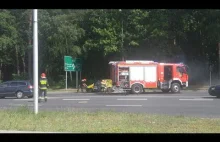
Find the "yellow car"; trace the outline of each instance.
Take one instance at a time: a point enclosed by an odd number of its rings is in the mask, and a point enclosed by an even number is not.
[[[101,83],[100,81],[97,81],[96,83],[90,84],[92,85],[87,86],[86,91],[89,92],[111,92],[112,88],[112,80],[110,79],[102,79]]]
[[[87,86],[86,91],[89,92],[93,92],[94,88],[94,83],[92,84]]]

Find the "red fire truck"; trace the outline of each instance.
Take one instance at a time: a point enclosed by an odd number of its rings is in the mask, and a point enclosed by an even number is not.
[[[160,63],[152,61],[144,60],[140,60],[134,61],[128,60],[126,61],[113,61],[109,62],[110,66],[110,79],[112,80],[113,84],[113,85],[136,94],[142,93],[146,89],[161,89],[163,93],[167,93],[170,91],[174,93],[179,93],[182,88],[188,87],[188,79],[187,66],[181,63]]]

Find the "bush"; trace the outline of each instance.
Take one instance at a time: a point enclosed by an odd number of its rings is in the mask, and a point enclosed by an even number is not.
[[[26,73],[21,73],[20,75],[16,74],[12,74],[13,80],[28,80],[28,74]]]
[[[48,77],[48,82],[50,86],[51,89],[64,89],[66,86],[66,79],[65,75],[59,75],[53,78],[52,77]],[[67,84],[68,86],[66,87],[71,88],[76,88],[76,81],[74,77],[73,78],[72,82],[70,78],[68,75],[68,80]],[[91,85],[91,84],[96,82],[98,80],[87,79],[87,85]],[[79,82],[80,85],[80,79],[78,80]]]

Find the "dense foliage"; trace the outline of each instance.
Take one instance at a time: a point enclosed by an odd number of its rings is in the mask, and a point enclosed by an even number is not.
[[[209,76],[209,65],[213,65],[213,73],[218,73],[218,66],[219,62],[218,53],[218,42],[220,42],[220,10],[202,10],[198,9],[194,10],[186,9],[147,9],[143,10],[137,9],[124,9],[120,10],[116,9],[96,9],[84,10],[58,9],[52,10],[40,9],[38,13],[39,39],[39,73],[45,71],[50,79],[55,82],[65,79],[64,64],[64,55],[68,55],[74,57],[79,57],[83,59],[83,69],[82,76],[92,79],[104,77],[108,77],[108,62],[111,60],[120,60],[124,59],[135,60],[151,60],[167,62],[183,62],[189,65],[191,70],[191,81],[200,79],[205,81]],[[33,37],[32,10],[20,9],[9,9],[11,10],[1,9],[0,14],[0,80],[9,80],[16,76],[24,76],[28,74],[32,76],[32,62],[33,52],[32,47]]]

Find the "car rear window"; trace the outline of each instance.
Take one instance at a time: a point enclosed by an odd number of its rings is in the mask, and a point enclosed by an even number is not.
[[[18,86],[26,86],[28,84],[25,82],[18,82]]]

